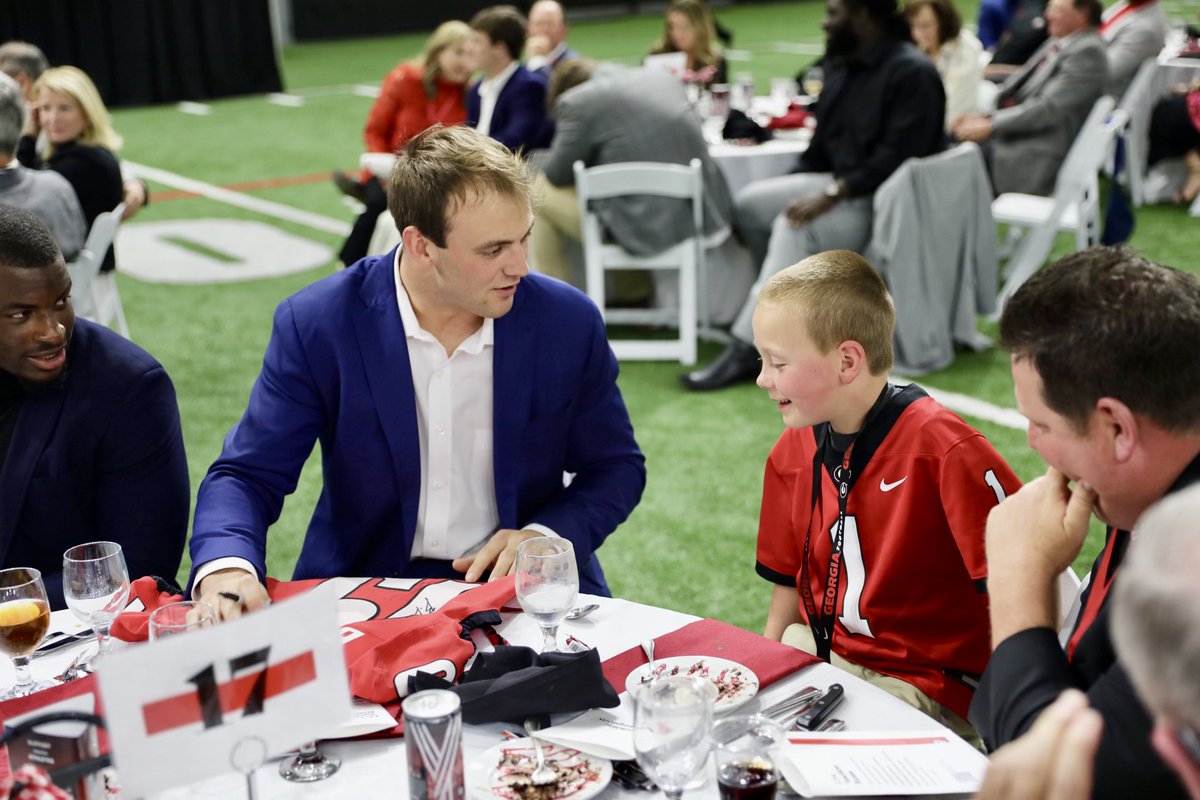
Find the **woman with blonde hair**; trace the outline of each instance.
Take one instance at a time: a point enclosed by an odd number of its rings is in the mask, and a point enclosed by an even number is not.
[[[376,153],[394,153],[413,136],[436,123],[452,126],[466,123],[465,89],[474,67],[469,55],[468,46],[471,30],[463,21],[449,21],[440,25],[428,39],[421,56],[397,66],[384,80],[364,128],[365,151]],[[339,190],[361,201],[366,207],[343,246],[340,256],[342,263],[347,266],[365,255],[377,218],[387,207],[386,193],[380,181],[373,174],[365,173],[359,182],[342,172],[333,172],[333,179]]]
[[[664,12],[664,33],[651,49],[651,54],[682,52],[687,56],[686,69],[683,79],[687,82],[708,85],[727,82],[726,62],[717,39],[714,17],[703,0],[672,0]]]
[[[123,199],[123,181],[116,153],[122,143],[121,137],[113,130],[109,113],[94,83],[82,70],[70,65],[45,70],[32,87],[34,100],[18,148],[17,157],[20,163],[29,168],[49,168],[62,174],[74,188],[89,228],[100,213],[113,210]],[[116,266],[111,246],[100,269],[108,272]]]

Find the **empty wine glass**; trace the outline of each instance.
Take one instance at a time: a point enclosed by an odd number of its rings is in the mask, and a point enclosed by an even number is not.
[[[536,537],[523,542],[518,546],[516,558],[516,593],[523,610],[537,621],[543,632],[543,652],[557,652],[557,631],[560,624],[573,607],[578,596],[579,580],[573,545],[569,540],[552,537]]]
[[[79,620],[91,626],[96,633],[98,648],[90,660],[91,664],[111,652],[111,640],[107,637],[114,618],[124,609],[130,590],[130,581],[121,545],[113,542],[92,542],[71,547],[64,554],[63,587],[66,603]]]
[[[12,658],[16,671],[16,683],[0,699],[6,700],[27,695],[52,685],[48,682],[32,680],[29,668],[30,654],[39,646],[47,631],[50,620],[50,610],[40,571],[32,568],[19,567],[0,570],[0,651]]]
[[[638,763],[670,800],[677,800],[706,763],[712,746],[711,726],[716,690],[712,683],[696,676],[677,675],[659,677],[640,687],[635,693],[634,747]]]
[[[327,755],[318,750],[318,744],[315,740],[304,743],[300,746],[295,756],[280,763],[279,772],[284,779],[294,782],[312,782],[325,779],[337,772],[341,765],[340,758]]]
[[[214,625],[216,617],[212,606],[202,601],[181,601],[162,606],[151,613],[149,620],[149,640],[155,640],[196,630]]]

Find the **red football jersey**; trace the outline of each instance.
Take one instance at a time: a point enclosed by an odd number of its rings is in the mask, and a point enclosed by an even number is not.
[[[283,582],[268,578],[268,595],[274,600],[283,600],[327,583],[337,587],[338,613],[351,691],[356,696],[382,704],[406,696],[408,676],[419,671],[434,674],[456,683],[476,649],[469,632],[480,627],[495,644],[500,641],[489,625],[500,622],[499,609],[516,595],[512,577],[489,583],[475,584],[440,578],[334,578]],[[153,578],[143,578],[133,582],[130,603],[114,623],[112,635],[126,641],[144,641],[148,636],[148,614],[162,605],[181,600],[181,596],[159,591]]]
[[[1014,473],[982,435],[913,385],[884,401],[884,413],[874,415],[855,439],[853,462],[861,464],[847,494],[841,573],[830,649],[853,663],[908,682],[965,718],[973,690],[956,675],[979,676],[990,655],[984,536],[989,509],[1021,485]],[[825,467],[821,467],[820,493],[814,504],[813,469],[818,446],[818,429],[828,430],[828,425],[783,432],[766,464],[757,551],[757,572],[775,583],[799,587],[802,555],[810,523],[808,577],[817,609],[825,592],[839,512],[838,489]],[[799,614],[808,619],[802,594]]]

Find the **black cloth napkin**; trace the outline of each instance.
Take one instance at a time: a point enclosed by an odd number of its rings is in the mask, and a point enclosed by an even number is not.
[[[750,139],[760,144],[773,138],[773,132],[757,124],[742,111],[737,109],[731,109],[727,117],[722,133],[723,139]]]
[[[518,646],[499,646],[491,653],[479,653],[457,686],[429,673],[419,672],[409,677],[409,693],[429,689],[445,689],[455,692],[461,699],[463,721],[472,724],[503,721],[519,724],[531,717],[547,723],[549,714],[619,706],[619,695],[604,677],[598,653],[594,649],[578,653],[538,653],[530,648]]]

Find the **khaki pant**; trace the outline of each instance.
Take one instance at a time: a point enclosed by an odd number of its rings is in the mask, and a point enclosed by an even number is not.
[[[978,734],[968,721],[934,700],[914,686],[898,678],[882,674],[850,662],[831,651],[830,658],[831,664],[883,690],[913,707],[947,727],[974,747],[982,749],[982,742]],[[810,626],[803,623],[795,623],[786,628],[781,638],[781,642],[816,656],[817,650]]]

